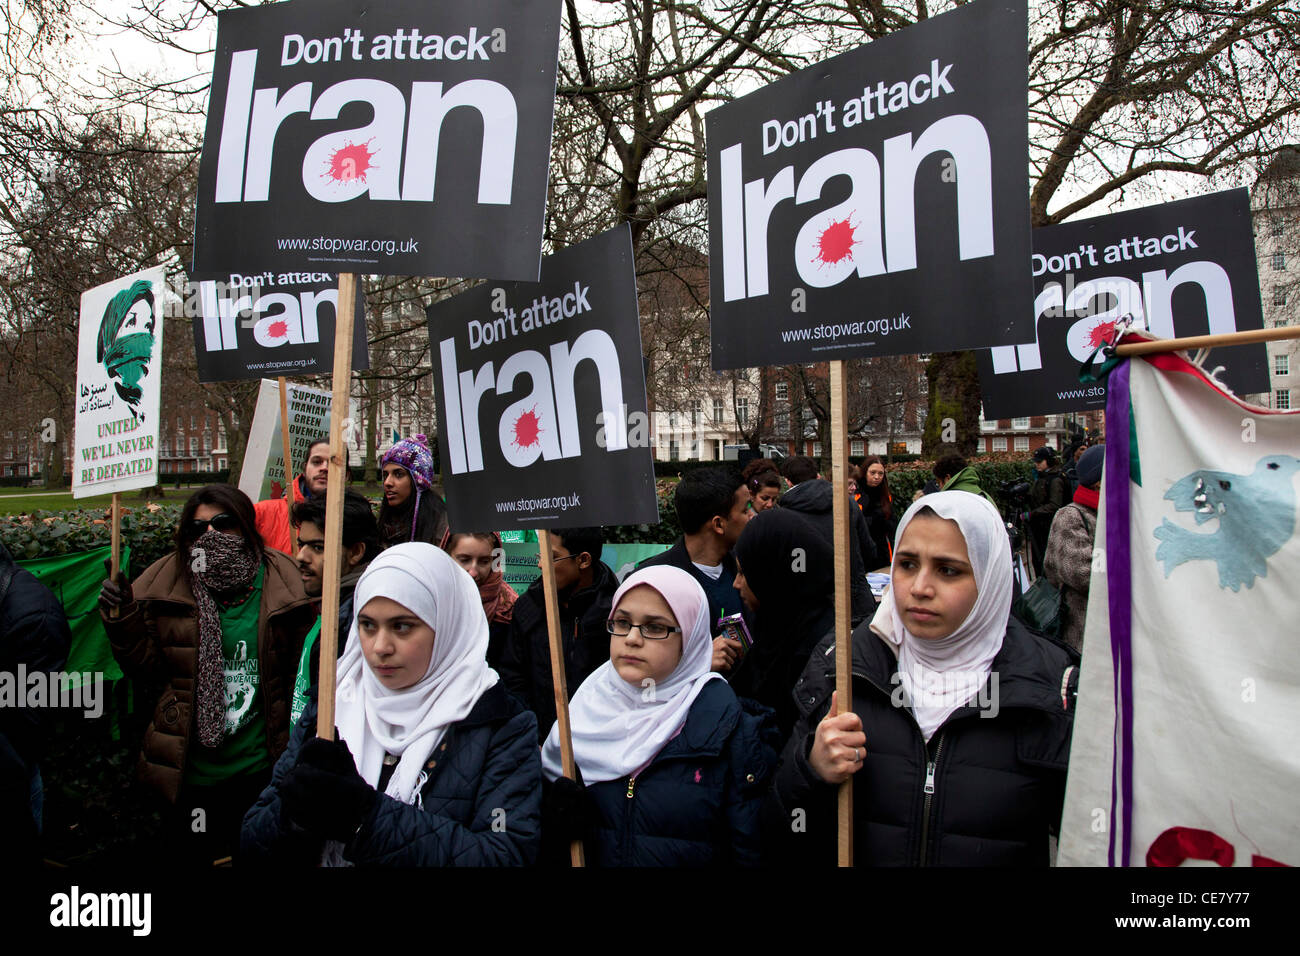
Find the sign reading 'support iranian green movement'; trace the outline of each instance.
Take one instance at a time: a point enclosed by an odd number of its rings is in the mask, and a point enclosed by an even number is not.
[[[160,266],[103,284],[83,293],[81,301],[73,453],[72,490],[74,498],[146,488],[158,484],[159,415],[165,269]]]

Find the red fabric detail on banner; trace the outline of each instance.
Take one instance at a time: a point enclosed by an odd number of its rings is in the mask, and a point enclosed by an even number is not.
[[[1291,868],[1291,864],[1287,864],[1256,854],[1252,855],[1252,867],[1280,867]]]
[[[1232,845],[1211,831],[1184,827],[1174,827],[1166,830],[1155,839],[1146,853],[1146,865],[1153,867],[1177,867],[1187,859],[1210,860],[1221,866],[1231,866],[1235,858],[1235,851]]]

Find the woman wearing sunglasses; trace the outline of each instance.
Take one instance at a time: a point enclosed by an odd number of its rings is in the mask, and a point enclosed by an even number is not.
[[[288,743],[290,697],[302,641],[317,617],[295,562],[282,552],[266,549],[256,530],[254,506],[242,492],[228,485],[213,484],[194,492],[182,510],[174,551],[155,562],[132,583],[122,574],[104,582],[100,598],[101,612],[114,655],[125,674],[163,688],[144,736],[138,767],[140,778],[171,803],[166,830],[174,857],[201,866],[234,854],[242,816],[268,782],[272,765]]]
[[[558,725],[554,726],[542,749],[542,770],[549,785],[543,810],[544,853],[557,860],[572,839],[583,839],[589,866],[670,866],[755,865],[759,862],[758,813],[776,758],[776,730],[771,711],[738,698],[722,675],[713,671],[708,599],[700,585],[685,570],[657,565],[631,574],[615,594],[609,619],[610,659],[585,680],[570,703],[570,720],[578,781],[562,776]]]

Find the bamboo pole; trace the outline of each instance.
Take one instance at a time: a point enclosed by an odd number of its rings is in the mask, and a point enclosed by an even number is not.
[[[291,475],[292,466],[290,431],[288,411],[288,383],[286,378],[282,376],[278,378],[282,445],[284,489],[289,522],[290,556],[296,557],[297,550],[296,537],[292,520],[292,513],[294,501],[293,486],[297,479],[296,475]]]
[[[335,338],[330,425],[330,458],[328,466],[325,527],[325,557],[323,573],[321,623],[319,638],[319,664],[317,736],[323,739],[333,739],[334,726],[340,577],[342,560],[342,515],[348,457],[342,438],[342,423],[349,409],[352,362],[352,350],[357,276],[353,273],[340,273]]]
[[[834,573],[835,596],[835,689],[840,713],[851,713],[853,704],[851,665],[851,570],[849,530],[850,516],[850,501],[847,484],[848,474],[846,419],[846,397],[844,381],[844,360],[830,361],[831,452],[832,458]],[[853,778],[849,777],[840,786],[838,792],[838,865],[844,868],[853,866]]]
[[[561,763],[564,776],[576,780],[577,772],[573,751],[569,715],[567,686],[557,593],[549,530],[542,529],[537,532],[545,603],[553,687],[561,752]],[[570,846],[572,867],[581,867],[585,865],[583,842],[575,839]]]
[[[111,511],[110,579],[116,584],[120,569],[121,537],[120,529],[121,521],[121,512],[120,493],[116,492],[112,494]],[[109,617],[116,620],[119,616],[119,608],[113,606],[109,611]]]
[[[1165,352],[1223,347],[1260,342],[1300,339],[1300,326],[1285,326],[1270,329],[1250,330],[1240,332],[1134,342],[1120,345],[1115,350],[1115,354],[1122,357]]]

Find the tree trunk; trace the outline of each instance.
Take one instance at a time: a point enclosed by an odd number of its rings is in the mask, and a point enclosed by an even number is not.
[[[981,400],[977,364],[974,351],[934,353],[927,365],[926,372],[929,389],[929,408],[923,438],[922,454],[927,458],[936,457],[945,452],[954,452],[969,459],[978,448],[980,405]],[[952,443],[944,441],[946,430],[952,436]]]

